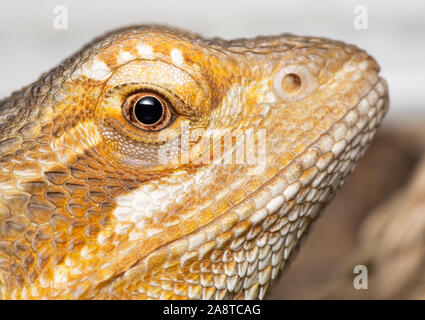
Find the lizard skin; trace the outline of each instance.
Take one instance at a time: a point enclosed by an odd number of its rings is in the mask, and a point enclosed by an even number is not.
[[[217,39],[207,40],[195,35],[164,27],[142,26],[117,31],[95,41],[33,83],[0,102],[0,298],[8,299],[262,299],[272,283],[294,255],[309,226],[345,180],[372,139],[388,108],[388,92],[385,80],[379,76],[379,67],[373,58],[354,46],[321,38],[287,35],[228,41]],[[178,130],[184,120],[190,123],[189,132],[200,129],[207,133],[222,128],[244,138],[244,132],[266,130],[266,160],[260,166],[246,163],[194,162],[191,157],[211,151],[197,139],[191,140],[187,149],[181,149],[173,159],[190,158],[189,162],[161,162],[158,150],[183,135]],[[157,90],[173,101],[174,122],[160,131],[147,131],[133,126],[124,119],[121,108],[125,97],[133,90]],[[256,155],[260,153],[260,138],[253,139]],[[161,141],[160,133],[176,133]],[[227,153],[234,156],[236,146]]]

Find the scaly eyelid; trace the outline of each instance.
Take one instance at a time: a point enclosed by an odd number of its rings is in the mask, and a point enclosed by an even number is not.
[[[147,89],[154,90],[159,90],[159,92],[171,100],[179,100],[184,103],[176,104],[176,112],[189,115],[197,115],[201,113],[202,106],[209,103],[205,88],[196,81],[185,71],[171,64],[160,61],[140,60],[136,60],[128,63],[115,70],[110,79],[106,82],[105,87],[108,91],[112,88],[118,88],[127,86],[130,84],[139,84],[139,90]],[[127,92],[122,94],[128,94]]]

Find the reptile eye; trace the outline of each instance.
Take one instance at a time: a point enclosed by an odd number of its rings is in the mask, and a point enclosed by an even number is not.
[[[126,119],[128,121],[139,128],[150,131],[157,131],[162,129],[170,123],[171,119],[171,114],[170,103],[163,97],[157,93],[149,92],[140,92],[128,96],[122,106],[123,115]]]

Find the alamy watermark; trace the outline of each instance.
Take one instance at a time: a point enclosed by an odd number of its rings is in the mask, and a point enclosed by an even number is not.
[[[356,274],[353,281],[353,285],[356,290],[367,290],[368,288],[368,270],[366,266],[364,265],[356,265],[354,268],[353,273]]]
[[[68,9],[66,6],[62,5],[55,5],[53,9],[54,18],[53,19],[53,27],[57,30],[64,30],[68,29]]]
[[[159,141],[167,142],[160,146],[158,152],[158,158],[161,164],[166,164],[170,163],[177,164],[219,164],[223,165],[232,164],[244,164],[250,166],[256,167],[255,174],[261,173],[266,167],[267,138],[265,129],[259,129],[255,130],[251,128],[247,129],[232,130],[228,129],[190,129],[190,121],[181,121],[180,132],[170,129],[159,133]],[[192,147],[193,142],[196,142],[198,149]]]
[[[354,7],[353,12],[354,16],[353,25],[356,30],[367,30],[368,28],[368,10],[366,6],[364,5],[359,4]]]

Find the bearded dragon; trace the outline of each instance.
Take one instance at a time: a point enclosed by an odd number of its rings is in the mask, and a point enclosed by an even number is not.
[[[165,27],[143,26],[119,30],[93,42],[33,83],[0,102],[0,298],[9,299],[263,299],[273,281],[288,264],[312,222],[344,182],[371,141],[388,108],[388,90],[375,59],[354,46],[321,38],[285,35],[228,41],[219,39],[207,40],[193,34]]]

